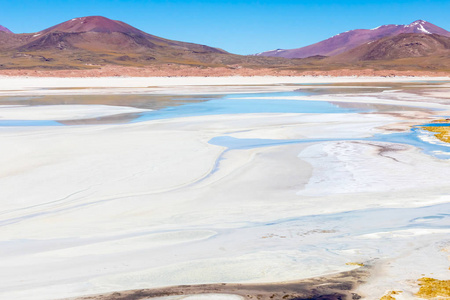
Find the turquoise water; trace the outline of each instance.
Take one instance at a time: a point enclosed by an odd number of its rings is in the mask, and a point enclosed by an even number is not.
[[[450,126],[450,123],[428,123],[419,125],[421,127],[426,127],[430,126],[435,127],[445,127]]]
[[[367,112],[371,110],[367,109],[343,108],[328,102],[314,101],[280,100],[271,99],[271,97],[294,96],[301,96],[307,93],[293,92],[287,93],[268,93],[246,94],[239,95],[235,94],[231,95],[226,95],[222,98],[198,103],[190,104],[174,107],[169,107],[159,110],[145,113],[131,122],[138,122],[161,119],[198,116],[211,115],[236,114],[253,113],[336,113]],[[268,99],[254,99],[259,97],[265,97]],[[239,99],[231,99],[233,98],[241,98]]]
[[[194,96],[180,100],[180,96],[173,96],[173,101],[177,103],[176,107],[171,105],[168,95],[154,95],[155,100],[147,95],[140,99],[136,97],[132,100],[139,103],[140,107],[145,107],[145,101],[149,102],[153,102],[164,96],[165,106],[161,100],[161,107],[152,111],[136,114],[124,114],[124,123],[133,123],[153,120],[211,115],[255,113],[345,113],[368,112],[374,110],[370,108],[348,108],[339,106],[328,102],[312,101],[282,100],[277,100],[271,99],[272,97],[295,96],[307,95],[309,93],[299,92],[278,92],[274,93],[234,94],[210,97],[203,95]],[[60,123],[56,120],[45,121],[37,120],[0,120],[0,126],[54,126],[69,125]],[[97,118],[103,124],[118,124],[122,123],[109,117]],[[92,125],[92,118],[84,122],[88,125]],[[83,120],[77,120],[76,125],[83,125]],[[64,103],[64,95],[61,95],[60,103]],[[268,99],[256,99],[254,98],[264,97]],[[129,106],[136,104],[130,102]],[[234,98],[246,98],[244,99],[232,99]],[[52,99],[53,102],[59,99]]]
[[[200,95],[186,98],[182,105],[170,106],[170,100],[166,100],[167,106],[147,112],[136,114],[127,114],[128,120],[123,120],[123,124],[141,122],[153,120],[211,115],[267,113],[318,113],[322,114],[345,113],[361,113],[381,110],[385,111],[405,109],[402,107],[390,107],[381,105],[373,106],[363,106],[359,104],[352,106],[350,102],[344,106],[322,101],[276,100],[272,98],[276,97],[309,95],[308,93],[296,91],[292,92],[259,93],[247,94],[228,94],[211,97]],[[336,141],[373,141],[406,144],[419,148],[426,153],[439,158],[449,158],[445,153],[449,152],[450,148],[443,144],[426,142],[420,139],[421,131],[419,125],[408,132],[376,135],[369,138],[357,138],[351,137],[336,139],[331,138],[325,139],[296,139],[292,140],[272,139],[240,139],[227,136],[220,136],[209,140],[211,144],[222,146],[230,150],[285,145],[291,144]],[[42,126],[72,126],[53,120],[1,120],[0,127],[23,126],[37,127]],[[143,105],[142,101],[157,101],[147,95],[140,99],[133,99]],[[438,124],[429,123],[420,126],[450,126],[450,123]],[[111,119],[111,124],[121,125],[117,120]],[[173,96],[173,101],[180,101],[180,96]],[[83,121],[77,120],[76,125],[83,125]],[[108,124],[109,120],[107,120],[101,124]],[[156,99],[163,95],[156,95]],[[89,123],[85,125],[96,126]]]
[[[42,126],[62,126],[64,125],[56,121],[50,120],[0,120],[0,127],[20,127],[27,126],[31,127]]]
[[[221,136],[212,138],[208,143],[215,145],[225,147],[229,150],[247,149],[264,147],[279,146],[294,144],[316,143],[321,142],[346,141],[365,141],[384,142],[410,145],[419,148],[425,153],[441,159],[449,159],[450,157],[446,152],[450,154],[450,145],[428,142],[421,139],[419,135],[424,134],[419,127],[413,127],[410,131],[406,132],[386,134],[377,134],[372,137],[364,138],[351,138],[353,137],[335,139],[333,138],[311,139],[254,139],[237,138],[229,136]]]

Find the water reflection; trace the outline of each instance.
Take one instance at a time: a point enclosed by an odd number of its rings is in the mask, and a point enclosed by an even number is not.
[[[172,95],[138,94],[127,94],[125,95],[117,94],[111,95],[48,95],[27,97],[21,96],[14,96],[0,97],[0,105],[25,105],[29,106],[44,105],[100,105],[123,106],[144,109],[150,109],[157,110],[168,107],[182,105],[190,103],[202,102],[223,97],[220,95]]]

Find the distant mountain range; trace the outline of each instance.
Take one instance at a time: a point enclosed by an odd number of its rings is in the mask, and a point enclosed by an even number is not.
[[[289,50],[279,49],[255,54],[258,56],[293,58],[304,58],[314,56],[333,56],[343,53],[366,43],[373,42],[386,37],[392,37],[397,35],[406,33],[427,34],[436,34],[448,37],[450,37],[450,32],[433,24],[422,20],[418,20],[408,25],[385,25],[372,29],[357,29],[338,34],[328,39],[308,46]]]
[[[88,69],[108,65],[139,67],[164,65],[164,67],[182,65],[202,68],[209,67],[264,69],[287,71],[333,70],[342,69],[368,69],[437,70],[450,71],[450,32],[423,20],[416,21],[408,25],[385,25],[370,30],[362,29],[354,30],[339,34],[322,42],[298,49],[269,51],[252,56],[235,55],[218,48],[197,44],[171,40],[149,34],[125,23],[98,16],[92,16],[73,19],[34,33],[15,34],[0,25],[0,69]],[[409,61],[401,61],[407,57]]]
[[[202,67],[233,66],[237,64],[245,66],[260,66],[269,65],[289,67],[295,63],[280,59],[270,59],[237,55],[229,53],[221,49],[204,45],[170,40],[149,34],[123,22],[113,20],[100,16],[89,16],[72,19],[38,32],[33,33],[15,34],[5,30],[0,32],[0,69],[40,68],[49,69],[73,69],[96,68],[105,65],[117,65],[139,67],[150,65],[167,64],[197,66]]]

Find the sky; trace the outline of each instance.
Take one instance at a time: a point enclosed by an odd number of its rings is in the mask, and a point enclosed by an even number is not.
[[[156,0],[152,1],[138,0],[64,0],[1,0],[0,24],[17,33],[29,33],[41,30],[76,17],[99,15],[112,19],[122,21],[148,33],[168,39],[196,43],[221,48],[232,53],[241,54],[252,54],[274,49],[289,49],[302,47],[325,39],[344,31],[363,28],[368,29],[387,24],[408,24],[420,18],[450,31],[450,0],[390,0],[364,1],[350,0],[342,1],[320,0],[316,1],[270,0],[251,1],[231,0]]]

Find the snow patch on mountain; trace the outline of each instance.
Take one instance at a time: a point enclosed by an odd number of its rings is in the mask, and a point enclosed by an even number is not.
[[[424,28],[422,24],[420,24],[418,30],[423,32],[427,34],[431,34],[431,32],[430,32]]]

